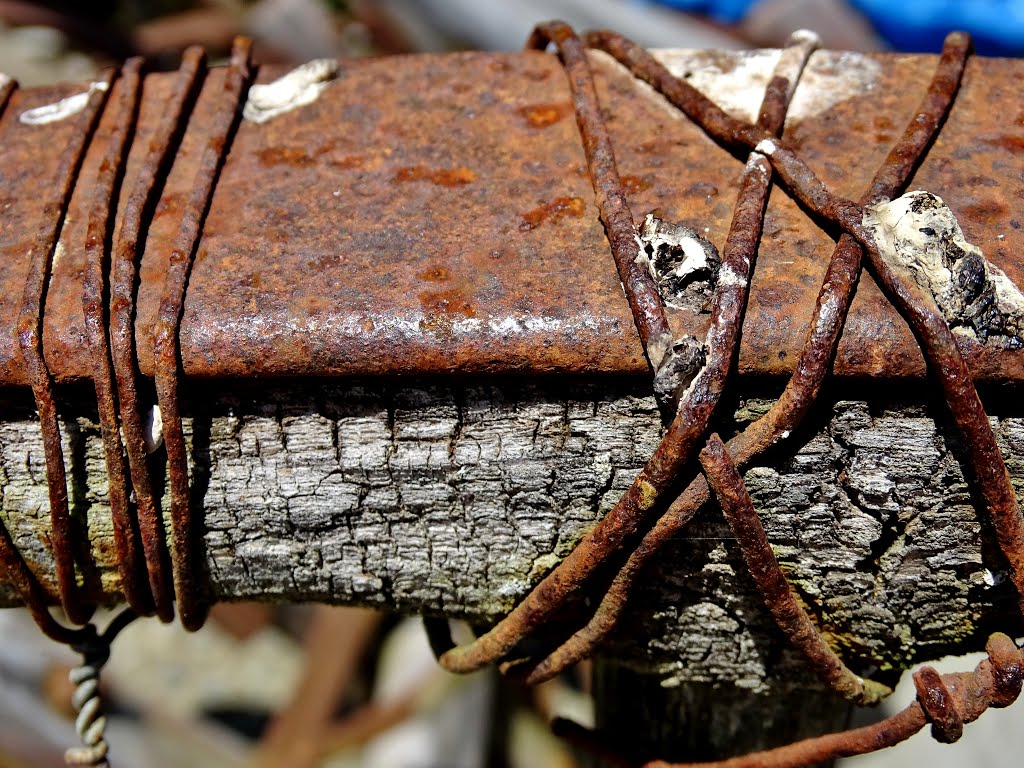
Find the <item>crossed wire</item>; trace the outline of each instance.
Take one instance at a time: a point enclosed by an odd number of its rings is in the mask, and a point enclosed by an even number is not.
[[[775,622],[821,680],[845,698],[862,705],[875,703],[890,692],[889,687],[854,674],[822,637],[781,570],[739,472],[765,450],[787,438],[801,422],[818,395],[837,344],[864,261],[887,296],[908,321],[921,346],[931,375],[939,382],[1006,561],[1024,614],[1024,523],[1008,473],[969,370],[933,297],[883,258],[863,220],[865,207],[895,198],[916,169],[952,107],[972,47],[963,33],[950,34],[919,108],[858,203],[836,196],[827,189],[780,134],[790,96],[816,42],[800,33],[791,39],[770,81],[755,125],[736,120],[634,43],[612,32],[593,32],[580,39],[568,24],[554,22],[537,26],[526,48],[541,50],[554,43],[567,75],[590,175],[611,249],[655,382],[671,366],[672,342],[664,307],[651,276],[638,266],[637,230],[618,174],[585,49],[602,50],[651,86],[724,148],[749,152],[713,298],[705,364],[674,406],[674,414],[655,452],[611,511],[504,619],[471,643],[455,647],[445,621],[426,619],[428,634],[443,668],[466,673],[495,662],[533,684],[546,680],[592,653],[616,625],[643,565],[714,495],[736,537],[749,570]],[[726,443],[707,429],[734,359],[772,173],[790,194],[817,216],[842,230],[817,298],[812,323],[791,379],[771,411]],[[990,638],[990,659],[965,676],[940,676],[927,666],[917,673],[918,700],[897,716],[869,728],[830,735],[719,764],[724,766],[801,765],[877,749],[908,737],[930,721],[939,740],[956,740],[964,722],[974,719],[988,706],[1005,706],[1016,698],[1021,688],[1021,653],[1004,634]],[[591,618],[567,640],[538,657],[516,658],[517,649],[582,592],[594,573],[624,550],[629,552]],[[672,500],[682,469],[697,453],[703,472]]]

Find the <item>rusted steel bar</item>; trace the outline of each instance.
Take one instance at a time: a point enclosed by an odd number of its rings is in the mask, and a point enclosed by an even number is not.
[[[137,533],[129,512],[129,491],[127,483],[127,468],[120,438],[114,380],[107,329],[108,312],[105,304],[108,291],[106,276],[109,263],[108,247],[115,216],[119,188],[137,115],[141,93],[143,60],[136,58],[124,63],[116,88],[119,92],[116,107],[111,111],[112,125],[101,123],[97,133],[101,140],[106,139],[107,152],[100,167],[92,201],[85,244],[86,268],[83,280],[83,310],[88,343],[93,353],[93,376],[108,479],[108,490],[119,573],[126,602],[141,615],[152,611],[152,600],[140,584],[141,562],[137,545]]]
[[[988,656],[970,672],[939,675],[933,668],[923,667],[913,675],[918,696],[913,703],[894,715],[871,725],[807,739],[781,747],[718,761],[691,763],[673,763],[657,760],[645,763],[645,768],[796,768],[830,762],[839,758],[865,754],[894,746],[915,734],[930,722],[934,737],[940,741],[956,741],[962,733],[964,724],[975,721],[989,708],[1003,708],[1013,703],[1019,696],[1024,678],[1024,654],[1006,634],[996,633],[989,638],[986,648]],[[555,731],[565,733],[574,743],[612,760],[613,764],[635,764],[628,756],[617,754],[601,744],[599,737],[572,722],[555,720]]]
[[[17,327],[19,345],[35,398],[44,440],[50,508],[51,531],[61,605],[71,621],[81,624],[87,622],[93,611],[81,602],[78,594],[66,475],[52,379],[43,356],[42,327],[47,290],[59,234],[85,152],[96,126],[114,75],[111,71],[82,93],[70,98],[84,101],[80,108],[76,102],[64,101],[42,106],[35,112],[24,111],[18,116],[21,122],[37,126],[48,126],[51,111],[79,109],[73,122],[76,131],[62,151],[57,171],[42,205],[43,215],[26,256],[29,265]]]
[[[179,359],[178,336],[186,287],[199,237],[219,175],[239,120],[251,76],[251,41],[240,37],[234,44],[220,102],[182,220],[181,228],[171,252],[157,324],[154,329],[155,379],[163,423],[163,435],[168,461],[168,481],[170,493],[171,557],[175,597],[180,620],[187,629],[195,629],[203,624],[206,610],[200,606],[200,583],[196,576],[187,449],[184,435],[179,395]]]
[[[828,644],[813,623],[785,578],[739,472],[718,435],[713,433],[699,456],[702,467],[716,499],[736,538],[751,575],[765,604],[770,610],[777,625],[792,645],[802,653],[817,676],[842,695],[860,705],[873,705],[892,692],[890,688],[870,680],[865,680],[851,671]]]
[[[611,250],[649,365],[656,376],[672,349],[672,339],[663,299],[650,275],[638,260],[639,250],[636,224],[616,165],[614,150],[601,111],[591,71],[581,42],[571,27],[560,21],[537,26],[526,45],[527,49],[543,51],[551,44],[555,45],[562,60],[572,93],[574,109],[601,218],[606,230]]]
[[[181,323],[181,362],[189,376],[312,375],[416,373],[590,372],[641,375],[648,369],[622,297],[586,176],[564,76],[553,56],[533,53],[412,57],[347,64],[316,102],[262,125],[243,124],[215,194]],[[590,57],[631,209],[639,214],[655,208],[720,243],[726,234],[737,179],[735,159],[686,121],[673,118],[654,96],[602,56]],[[820,176],[840,194],[857,195],[886,151],[931,72],[931,58],[843,55],[820,53],[811,60],[815,77],[797,91],[800,108],[787,131]],[[1019,284],[1023,275],[1010,255],[1024,248],[1024,232],[1011,224],[1021,181],[1011,170],[1024,133],[1015,121],[995,120],[990,105],[1004,100],[1024,67],[1020,61],[978,59],[972,66],[959,107],[918,175],[918,184],[945,192],[971,238]],[[772,197],[740,353],[741,374],[790,374],[812,315],[816,285],[797,276],[821,277],[826,264],[817,254],[831,243],[787,199]],[[864,283],[854,303],[834,365],[837,376],[922,376],[925,367],[909,330],[872,284]],[[66,263],[56,264],[44,324],[44,352],[57,381],[87,380],[92,365],[81,346],[80,262],[71,250]],[[149,238],[154,254],[143,258],[136,327],[142,372],[151,376],[151,333],[165,268],[155,253],[170,248],[181,194],[172,173]],[[978,378],[1007,381],[1022,376],[1024,353],[961,341]],[[0,383],[27,385],[9,311],[0,312]],[[3,151],[10,189],[19,188],[16,177],[46,161],[42,145]],[[168,96],[174,74],[147,75],[139,136],[151,132],[163,115],[149,108],[149,94]],[[711,71],[749,70],[748,57],[723,53],[689,59]],[[674,334],[704,335],[706,313],[670,310]],[[2,266],[1,294],[20,289],[22,264]],[[835,82],[838,70],[860,73],[861,81]],[[258,79],[270,82],[281,71],[262,67]],[[26,207],[19,228],[40,216]],[[404,350],[402,356],[373,353],[388,348]]]
[[[151,597],[157,616],[168,623],[174,615],[170,566],[159,508],[149,471],[137,377],[134,323],[136,313],[135,286],[138,273],[137,259],[145,239],[144,231],[153,214],[162,185],[159,177],[167,174],[175,149],[179,146],[189,114],[205,76],[205,51],[193,46],[184,52],[178,75],[166,100],[161,100],[163,115],[154,132],[146,138],[144,159],[132,183],[123,185],[130,190],[125,201],[116,243],[111,259],[109,334],[114,375],[116,380],[122,436],[129,464],[139,531],[145,559]]]
[[[812,323],[793,375],[779,399],[769,412],[728,442],[729,453],[738,467],[745,467],[762,452],[787,436],[800,424],[816,398],[826,374],[846,319],[853,290],[859,276],[862,252],[851,236],[843,235],[834,251],[816,303]],[[628,596],[645,563],[689,522],[697,511],[711,496],[705,477],[699,475],[670,506],[666,513],[645,536],[613,579],[591,620],[545,663],[549,675],[588,656],[615,626],[627,603]],[[893,147],[861,202],[866,204],[894,196],[910,177],[947,115],[958,89],[969,51],[960,41],[953,41],[943,52],[926,95],[899,142]]]

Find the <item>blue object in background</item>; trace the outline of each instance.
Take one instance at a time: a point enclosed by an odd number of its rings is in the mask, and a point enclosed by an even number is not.
[[[905,0],[901,3],[890,0],[849,0],[849,4],[864,14],[884,39],[896,50],[912,52],[938,52],[946,34],[954,30],[965,30],[972,35],[978,53],[997,56],[1024,56],[1024,0]],[[653,0],[659,4],[690,12],[705,14],[718,21],[731,24],[740,21],[758,0]]]
[[[757,0],[655,0],[656,3],[689,12],[704,14],[718,21],[731,24],[740,21],[746,14],[749,8],[757,2]]]
[[[987,55],[1020,56],[1024,51],[1024,0],[935,0],[895,3],[890,0],[851,0],[850,4],[867,15],[880,34],[898,50],[938,52],[945,34],[954,30],[962,30],[972,34],[977,52]]]

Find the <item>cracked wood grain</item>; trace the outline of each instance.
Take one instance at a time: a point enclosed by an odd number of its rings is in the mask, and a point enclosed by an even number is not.
[[[213,598],[335,602],[465,618],[484,625],[508,611],[620,496],[660,437],[656,405],[638,383],[612,382],[383,385],[342,383],[255,389],[205,383],[185,423],[210,590]],[[799,439],[796,454],[779,452],[744,476],[773,548],[800,596],[853,668],[881,674],[942,653],[973,649],[991,627],[1012,621],[1012,592],[1003,584],[1002,563],[975,509],[939,405],[906,405],[915,393],[888,385],[897,394],[868,404],[836,389],[819,417]],[[738,548],[718,510],[709,506],[651,568],[607,652],[636,671],[658,674],[666,683],[733,684],[749,692],[765,691],[775,682],[814,688],[800,660],[776,631],[741,562]],[[9,400],[0,427],[0,476],[3,522],[47,587],[53,589],[43,457],[38,426],[27,400]],[[119,590],[102,450],[95,414],[70,402],[63,410],[73,516],[86,522],[95,569],[84,574],[85,593],[111,601]],[[994,406],[993,423],[1015,479],[1024,475],[1024,416],[1008,402]],[[717,425],[724,435],[768,407],[767,401],[733,399],[736,423]],[[14,593],[5,588],[0,599],[10,606]]]

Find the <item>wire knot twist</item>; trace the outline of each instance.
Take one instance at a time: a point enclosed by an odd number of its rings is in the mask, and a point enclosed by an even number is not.
[[[1002,633],[993,633],[986,644],[988,659],[982,662],[973,673],[941,675],[932,667],[924,666],[913,675],[918,701],[927,719],[931,722],[933,738],[942,743],[953,743],[962,736],[964,724],[975,720],[989,707],[1001,708],[1011,705],[1019,696],[1024,682],[1024,663],[1021,652],[1010,637]]]
[[[69,679],[76,687],[71,699],[77,714],[75,728],[83,745],[66,749],[65,760],[66,766],[82,766],[94,768],[107,768],[108,747],[105,736],[107,720],[103,710],[102,695],[99,686],[99,678],[102,668],[110,658],[110,638],[99,635],[92,624],[86,628],[88,635],[81,643],[74,645],[74,650],[82,655],[82,663],[70,671]]]

